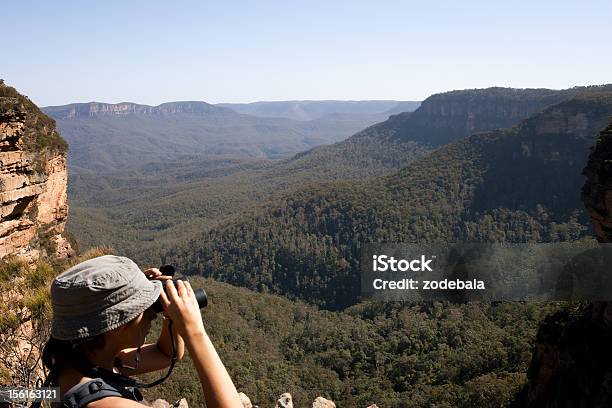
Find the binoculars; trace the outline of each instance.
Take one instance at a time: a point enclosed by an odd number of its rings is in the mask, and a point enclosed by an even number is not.
[[[176,281],[181,280],[186,281],[187,279],[185,277],[175,278],[174,279],[175,269],[172,265],[164,265],[159,268],[160,272],[164,275],[173,276],[172,282],[176,287]],[[197,301],[200,308],[206,307],[208,303],[207,293],[202,289],[194,289],[194,293]],[[163,306],[160,300],[158,298],[153,305],[153,310],[157,313],[163,312]],[[166,291],[165,285],[162,285],[163,290]]]

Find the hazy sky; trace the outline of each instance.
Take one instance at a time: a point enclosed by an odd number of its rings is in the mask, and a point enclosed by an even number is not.
[[[420,100],[435,92],[456,89],[495,86],[563,88],[571,86],[612,82],[612,1],[457,1],[293,1],[130,1],[12,1],[4,2],[1,13],[2,40],[0,58],[0,77],[41,106],[92,101],[116,102],[127,101],[150,104],[181,100],[202,100],[214,103],[299,99],[381,99]]]

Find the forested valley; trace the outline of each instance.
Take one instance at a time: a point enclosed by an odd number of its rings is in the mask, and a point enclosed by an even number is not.
[[[537,330],[548,319],[578,314],[581,306],[558,303],[515,302],[491,304],[410,303],[377,303],[360,298],[359,259],[361,245],[372,242],[550,242],[590,240],[589,221],[580,202],[583,169],[591,147],[612,113],[612,92],[608,86],[569,89],[564,91],[494,89],[459,91],[432,96],[414,112],[397,114],[342,141],[281,159],[266,159],[192,155],[166,162],[149,162],[122,172],[94,173],[79,172],[70,182],[73,205],[68,226],[83,250],[89,246],[111,246],[147,267],[171,262],[209,293],[212,305],[203,312],[204,320],[239,389],[248,394],[255,403],[266,404],[283,392],[291,392],[299,405],[323,394],[340,405],[414,407],[440,406],[457,407],[509,407],[524,386]],[[171,380],[149,394],[177,398],[187,395],[196,403],[203,401],[191,365],[181,363]]]

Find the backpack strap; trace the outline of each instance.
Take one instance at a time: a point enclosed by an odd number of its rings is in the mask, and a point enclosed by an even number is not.
[[[65,394],[62,400],[60,407],[65,408],[84,408],[90,403],[108,397],[120,397],[138,401],[142,401],[142,396],[139,391],[135,389],[119,387],[108,383],[101,378],[95,378],[79,385]]]

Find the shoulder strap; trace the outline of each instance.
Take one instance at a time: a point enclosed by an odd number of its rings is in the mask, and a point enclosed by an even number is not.
[[[63,408],[81,408],[86,407],[87,404],[104,398],[113,396],[132,399],[138,401],[137,396],[133,391],[117,387],[104,381],[102,378],[96,378],[80,385],[65,395],[60,406]]]

